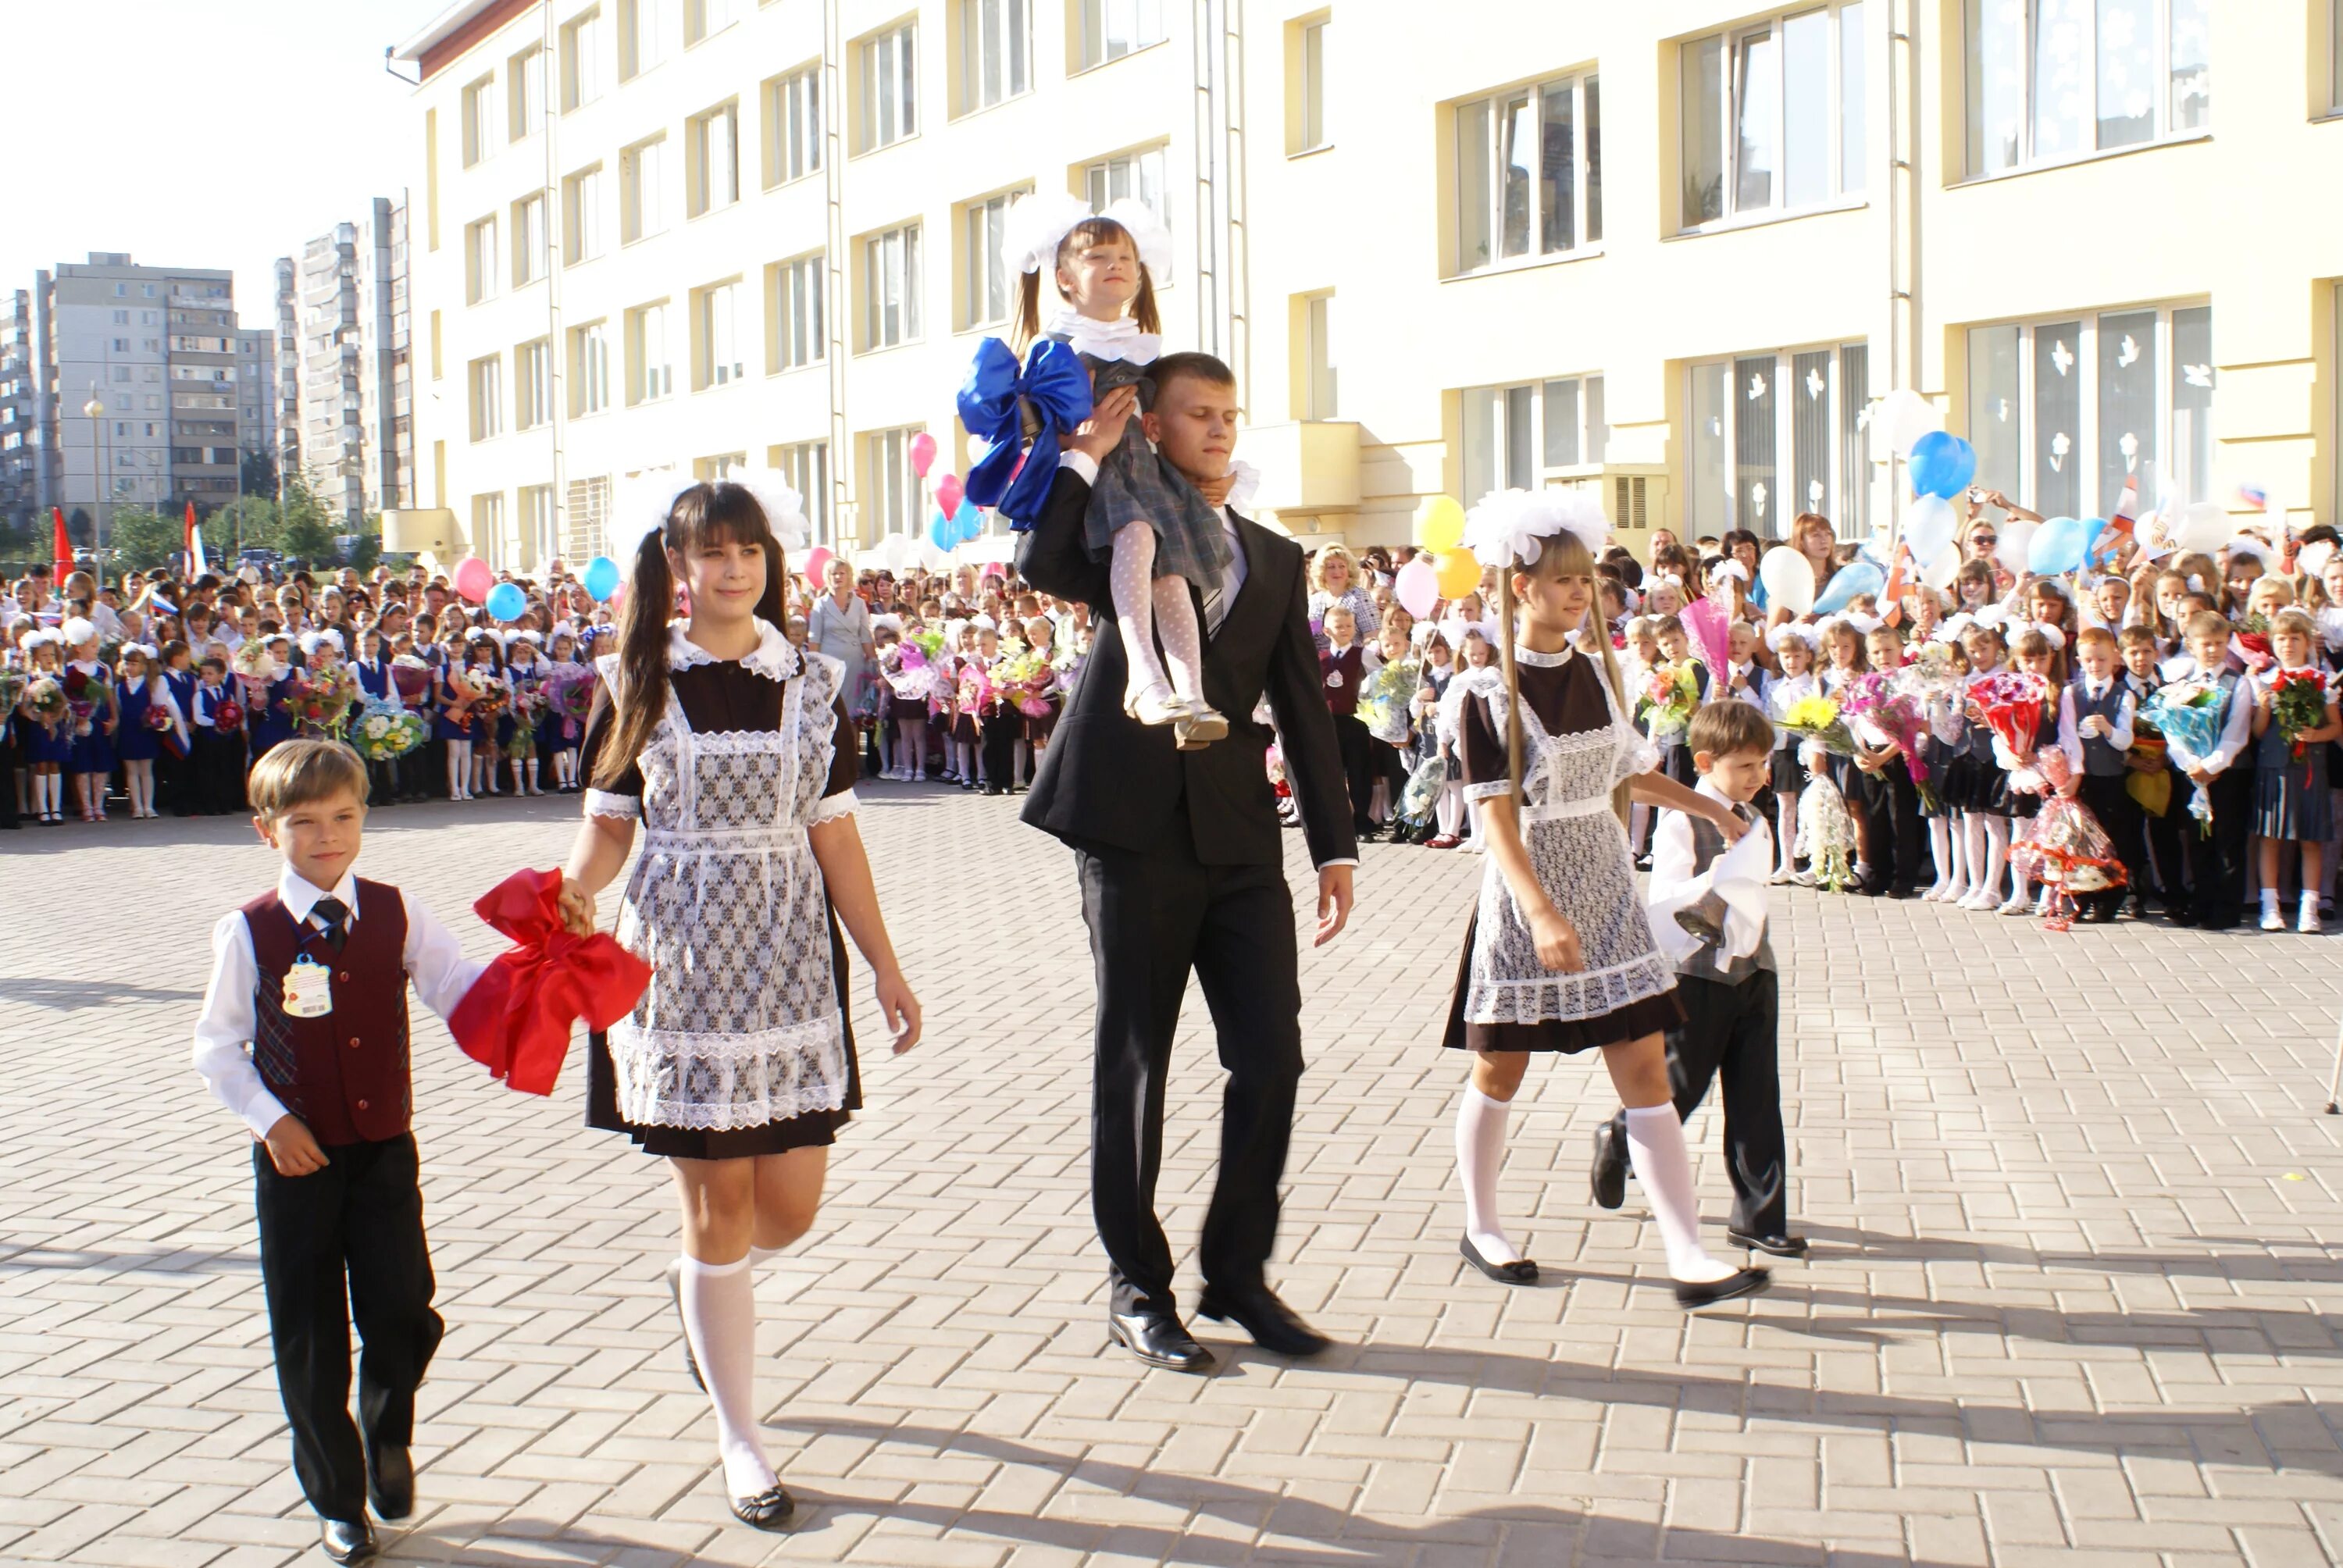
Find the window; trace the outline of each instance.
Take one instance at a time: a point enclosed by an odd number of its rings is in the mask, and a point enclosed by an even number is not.
[[[969,204],[963,209],[963,236],[965,262],[962,327],[972,327],[1008,321],[1015,307],[1020,276],[1001,256],[1007,213],[1011,204],[1029,191],[1020,190],[998,194]]]
[[[498,289],[498,260],[496,220],[493,216],[470,224],[467,229],[467,304],[476,304],[494,296]]]
[[[542,337],[519,346],[516,349],[516,381],[515,429],[530,429],[546,425],[551,420],[553,389],[550,343]]]
[[[1865,189],[1864,0],[1845,2],[1686,42],[1679,47],[1684,229],[1741,215],[1808,210]]]
[[[910,444],[923,427],[915,426],[873,432],[867,437],[869,482],[865,497],[866,537],[871,540],[918,531],[922,480],[911,467]]]
[[[1966,0],[1965,45],[1968,176],[1984,176],[2198,131],[2209,126],[2209,15],[2212,0]]]
[[[866,350],[890,347],[920,337],[920,230],[917,222],[869,236],[863,243],[866,321],[863,346]]]
[[[515,239],[513,250],[513,282],[518,288],[543,276],[550,265],[544,196],[540,190],[513,204],[511,213]]]
[[[656,66],[665,58],[674,30],[674,0],[618,0],[618,77],[623,83]]]
[[[557,522],[551,485],[523,487],[517,492],[520,529],[518,566],[524,570],[535,568],[558,555]]]
[[[1031,86],[1031,35],[1029,0],[960,0],[961,106],[964,113],[988,107],[1028,92]]]
[[[822,309],[826,257],[817,253],[774,265],[769,271],[772,280],[769,310],[774,327],[770,365],[775,371],[799,368],[825,358],[826,332]]]
[[[663,135],[626,148],[621,155],[622,211],[622,243],[629,243],[663,231],[666,218],[666,142]]]
[[[1302,317],[1305,374],[1299,414],[1306,420],[1329,420],[1338,417],[1338,374],[1332,334],[1335,308],[1332,294],[1311,296],[1303,301]]]
[[[810,441],[781,446],[772,451],[772,466],[780,470],[792,487],[799,491],[809,524],[809,546],[830,546],[834,543],[831,526],[829,443],[825,441]]]
[[[1476,498],[1504,487],[1536,488],[1568,476],[1554,472],[1602,462],[1606,443],[1602,376],[1584,376],[1509,387],[1472,388],[1462,393],[1463,492]]]
[[[667,306],[664,301],[637,308],[628,315],[628,405],[661,399],[672,393],[672,367],[668,337]]]
[[[1795,516],[1810,510],[1832,518],[1840,538],[1862,538],[1870,528],[1870,488],[1865,431],[1868,419],[1867,347],[1851,343],[1835,347],[1763,353],[1686,367],[1688,461],[1684,511],[1685,528],[1706,534],[1743,527],[1765,538],[1783,538]]]
[[[605,79],[599,7],[587,11],[563,25],[560,33],[562,106],[565,113],[600,97]]]
[[[2111,516],[2127,483],[2136,484],[2140,506],[2153,506],[2167,492],[2187,502],[2211,498],[2213,366],[2210,307],[2142,307],[2048,321],[1975,327],[1967,334],[1970,438],[1978,457],[1976,484],[2005,492],[2044,516]]]
[[[532,46],[511,57],[508,66],[508,98],[509,108],[508,140],[518,143],[535,133],[544,108],[544,54],[541,46]]]
[[[736,204],[739,196],[737,101],[731,101],[694,117],[689,123],[689,216],[696,216]]]
[[[509,552],[504,534],[505,515],[502,492],[476,495],[472,501],[472,545],[474,553],[486,553],[492,558],[509,558]]]
[[[569,412],[573,417],[598,413],[609,407],[609,354],[606,321],[598,320],[569,329],[568,342]]]
[[[1168,229],[1170,224],[1164,175],[1165,156],[1161,146],[1144,151],[1121,155],[1091,164],[1084,170],[1084,195],[1094,210],[1101,210],[1110,202],[1129,197],[1141,202]],[[1160,287],[1169,279],[1169,268],[1151,280]]]
[[[566,263],[573,266],[600,254],[603,242],[603,170],[598,164],[569,176],[563,183],[563,247]]]
[[[1325,102],[1327,76],[1326,45],[1330,22],[1322,18],[1304,24],[1299,28],[1297,69],[1298,122],[1292,152],[1303,152],[1327,146]]]
[[[492,74],[468,85],[462,92],[462,161],[464,167],[471,167],[487,156],[495,146],[496,133],[502,129],[496,117],[496,80]]]
[[[799,179],[821,168],[823,132],[821,116],[820,67],[815,65],[768,81],[764,85],[765,124],[765,185],[769,187]]]
[[[694,291],[696,345],[694,390],[729,385],[743,378],[746,371],[738,330],[739,286],[733,281]]]
[[[697,45],[714,34],[730,26],[738,18],[738,14],[750,0],[686,0],[685,17],[685,39],[688,46]]]
[[[861,149],[867,152],[916,135],[916,24],[907,23],[863,41],[860,46],[861,104]]]
[[[1162,0],[1081,0],[1081,61],[1084,68],[1100,65],[1164,39]]]
[[[1550,81],[1458,106],[1455,112],[1459,184],[1458,271],[1467,273],[1521,258],[1564,253],[1601,238],[1598,78],[1592,74]]]
[[[490,356],[472,362],[469,367],[470,417],[471,439],[478,441],[500,435],[502,428],[502,382],[500,356]]]

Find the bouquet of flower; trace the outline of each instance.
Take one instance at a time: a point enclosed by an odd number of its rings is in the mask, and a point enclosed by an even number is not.
[[[1273,742],[1266,750],[1265,764],[1267,774],[1275,796],[1282,800],[1291,799],[1291,788],[1280,747]]]
[[[2021,672],[2005,671],[1972,678],[1967,684],[1966,700],[1981,711],[1987,725],[2013,755],[2023,757],[2036,750],[2042,717],[2042,705],[2051,692],[2048,681],[2038,676]]]
[[[903,639],[907,650],[916,648],[926,662],[932,663],[942,657],[945,639],[941,631],[922,629],[906,634]]]
[[[62,683],[53,675],[34,676],[25,688],[21,700],[36,720],[52,729],[63,722],[70,710]]]
[[[1415,658],[1406,658],[1384,664],[1363,682],[1358,703],[1357,717],[1365,722],[1373,737],[1393,745],[1405,744],[1409,734],[1409,706],[1420,683],[1421,666]]]
[[[265,687],[274,681],[282,672],[278,663],[270,654],[266,644],[258,637],[246,638],[237,648],[231,659],[231,671],[240,679]]]
[[[214,705],[212,711],[213,729],[219,733],[231,733],[238,729],[244,722],[244,711],[241,706],[233,699],[224,699]]]
[[[1896,686],[1925,701],[1958,696],[1965,680],[1950,644],[1933,642],[1924,644],[1907,663],[1893,673]]]
[[[2125,887],[2127,877],[2107,836],[2088,809],[2077,800],[2055,795],[2046,800],[2025,834],[2011,847],[2010,862],[2013,869],[2054,890],[2054,902],[2046,924],[2052,930],[2066,930],[2072,925],[2074,897]]]
[[[5,716],[15,710],[22,698],[27,679],[23,672],[15,668],[0,668],[0,720],[5,720]]]
[[[462,671],[456,681],[460,692],[468,699],[470,716],[482,720],[491,720],[505,711],[510,701],[510,688],[503,678],[487,667],[475,667]]]
[[[1646,733],[1656,745],[1671,745],[1681,739],[1699,702],[1697,679],[1691,660],[1661,664],[1654,668],[1645,681],[1645,689],[1637,704],[1636,719],[1647,722]]]
[[[350,741],[368,762],[390,762],[413,751],[424,744],[429,732],[421,716],[391,700],[369,699],[353,727]]]
[[[70,719],[69,735],[75,740],[89,736],[93,731],[95,717],[99,705],[97,683],[84,671],[68,667],[62,682]]]
[[[1828,754],[1845,757],[1855,755],[1855,740],[1841,714],[1839,702],[1826,697],[1813,694],[1793,701],[1776,722],[1777,728],[1822,747]]]
[[[390,663],[390,675],[394,691],[402,703],[427,697],[433,680],[430,664],[412,653],[397,655]]]
[[[900,650],[895,668],[886,672],[885,678],[897,696],[908,701],[936,701],[950,694],[940,671],[921,647],[908,641]]]
[[[581,734],[584,722],[590,712],[598,676],[593,666],[585,664],[558,665],[541,689],[550,710],[561,719],[563,738],[576,740]]]
[[[2290,744],[2290,759],[2302,760],[2308,747],[2299,736],[2324,725],[2327,699],[2327,677],[2313,669],[2279,669],[2273,678],[2271,721]]]
[[[297,729],[317,735],[337,735],[349,711],[361,694],[352,673],[344,667],[332,666],[299,673],[293,679],[290,708]]]
[[[2202,756],[2217,748],[2227,715],[2221,689],[2216,682],[2191,680],[2169,683],[2154,693],[2138,711],[2167,740],[2178,739],[2192,754]],[[2209,836],[2213,812],[2206,786],[2195,784],[2188,809],[2198,824],[2201,836]]]
[[[1410,827],[1420,827],[1428,821],[1445,785],[1450,781],[1449,760],[1436,752],[1421,761],[1411,774],[1403,792],[1399,813],[1400,819]]]
[[[1044,651],[1012,643],[1012,652],[994,666],[989,676],[997,695],[1013,703],[1020,712],[1033,718],[1046,717],[1050,711],[1048,698],[1055,676]]]
[[[1810,873],[1826,889],[1836,893],[1855,881],[1852,856],[1855,846],[1855,825],[1841,793],[1826,776],[1816,774],[1799,798],[1796,853],[1807,860]]]
[[[2246,657],[2246,662],[2258,670],[2267,667],[2272,659],[2269,636],[2270,624],[2266,615],[2257,612],[2247,614],[2234,622],[2233,638]]]
[[[2126,754],[2127,770],[2126,791],[2151,817],[2162,819],[2169,809],[2171,795],[2167,743],[2143,718],[2136,718],[2132,745]]]
[[[510,709],[515,723],[513,734],[506,748],[508,756],[524,760],[535,757],[537,726],[547,707],[540,681],[516,680],[512,689]]]
[[[1889,740],[1905,759],[1907,771],[1920,797],[1923,809],[1934,813],[1939,806],[1921,749],[1928,732],[1921,699],[1897,685],[1898,672],[1869,671],[1850,682],[1840,703],[1843,714],[1862,719]]]
[[[176,721],[170,709],[158,701],[150,704],[146,710],[142,726],[147,730],[158,733],[168,732],[175,728]]]
[[[980,661],[970,658],[961,665],[957,684],[957,696],[962,712],[980,712],[984,705],[994,694],[989,675]]]

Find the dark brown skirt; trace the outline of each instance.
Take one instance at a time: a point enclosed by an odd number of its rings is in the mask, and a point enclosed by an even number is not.
[[[1601,1015],[1580,1020],[1487,1024],[1468,1022],[1463,1015],[1470,982],[1470,964],[1477,922],[1477,908],[1468,922],[1443,1043],[1445,1049],[1503,1052],[1556,1052],[1572,1055],[1592,1049],[1627,1043],[1650,1034],[1663,1034],[1684,1024],[1687,1016],[1674,990],[1636,1001]]]

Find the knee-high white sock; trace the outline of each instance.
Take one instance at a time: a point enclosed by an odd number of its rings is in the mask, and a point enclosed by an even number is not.
[[[1185,702],[1202,700],[1202,658],[1201,637],[1193,605],[1184,578],[1168,577],[1153,580],[1151,590],[1155,624],[1161,638],[1173,693]]]
[[[1155,541],[1152,528],[1140,520],[1127,525],[1116,532],[1110,572],[1110,586],[1126,655],[1129,674],[1127,689],[1133,695],[1153,685],[1170,685],[1155,646],[1152,578]]]
[[[681,1261],[680,1292],[682,1314],[692,1352],[709,1393],[718,1426],[718,1442],[729,1494],[739,1499],[758,1495],[777,1480],[760,1438],[754,1394],[755,1314],[750,1256],[727,1263],[707,1263],[685,1255]]]
[[[1990,893],[1997,896],[2001,890],[2001,879],[2007,864],[2011,841],[2010,819],[2000,814],[1984,814],[1986,846],[1986,856],[1982,879],[1975,884],[1981,895]]]
[[[1952,845],[1955,838],[1951,819],[1940,816],[1928,819],[1932,855],[1936,869],[1936,878],[1932,891],[1941,898],[1943,890],[1954,886]]]
[[[1455,1129],[1458,1170],[1465,1204],[1465,1235],[1486,1260],[1497,1263],[1518,1261],[1522,1256],[1507,1237],[1498,1212],[1497,1190],[1510,1102],[1491,1098],[1468,1083],[1463,1092]]]
[[[1443,787],[1434,807],[1440,833],[1452,838],[1460,837],[1463,824],[1463,806],[1461,785],[1447,782]]]
[[[1697,1206],[1688,1153],[1680,1121],[1672,1103],[1627,1110],[1624,1113],[1632,1166],[1661,1231],[1672,1278],[1684,1283],[1711,1282],[1729,1277],[1735,1271],[1707,1254],[1699,1239]]]

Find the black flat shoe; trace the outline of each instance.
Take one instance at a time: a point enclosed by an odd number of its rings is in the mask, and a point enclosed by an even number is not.
[[[336,1563],[355,1564],[373,1560],[379,1547],[370,1525],[364,1518],[354,1522],[327,1519],[322,1523],[321,1548]]]
[[[684,1323],[680,1298],[680,1259],[669,1261],[665,1271],[665,1278],[678,1314],[679,1326],[682,1330],[681,1346],[687,1372],[697,1389],[706,1392],[706,1386],[689,1340],[688,1325]]]
[[[1190,1373],[1209,1372],[1217,1362],[1212,1352],[1197,1342],[1173,1314],[1168,1312],[1143,1312],[1127,1314],[1110,1312],[1108,1323],[1111,1341],[1131,1352],[1141,1362],[1151,1367]]]
[[[767,1531],[779,1531],[790,1520],[797,1506],[790,1493],[777,1481],[771,1487],[751,1497],[729,1499],[729,1505],[735,1517],[753,1528]]]
[[[1675,1282],[1674,1289],[1677,1304],[1687,1311],[1695,1311],[1733,1299],[1759,1294],[1769,1289],[1772,1282],[1769,1271],[1754,1267],[1741,1270],[1724,1280],[1706,1283]]]
[[[1731,1241],[1745,1248],[1780,1257],[1801,1258],[1806,1255],[1809,1244],[1805,1237],[1780,1233],[1759,1234],[1728,1227],[1726,1233]]]
[[[368,1472],[368,1497],[376,1515],[387,1522],[406,1519],[413,1512],[415,1485],[411,1452],[407,1446],[385,1446],[369,1451],[367,1456]]]
[[[1329,1348],[1332,1342],[1305,1323],[1264,1284],[1232,1292],[1219,1291],[1208,1284],[1198,1304],[1198,1314],[1215,1321],[1232,1322],[1247,1332],[1258,1345],[1275,1353],[1296,1357],[1312,1356]]]
[[[1490,1279],[1505,1283],[1524,1285],[1536,1283],[1540,1278],[1538,1267],[1534,1261],[1523,1259],[1506,1262],[1493,1262],[1478,1251],[1469,1235],[1460,1241],[1460,1253],[1466,1261]]]
[[[1600,1125],[1594,1133],[1594,1155],[1591,1175],[1592,1197],[1596,1205],[1604,1209],[1615,1211],[1623,1206],[1629,1161],[1618,1119],[1614,1118]]]

